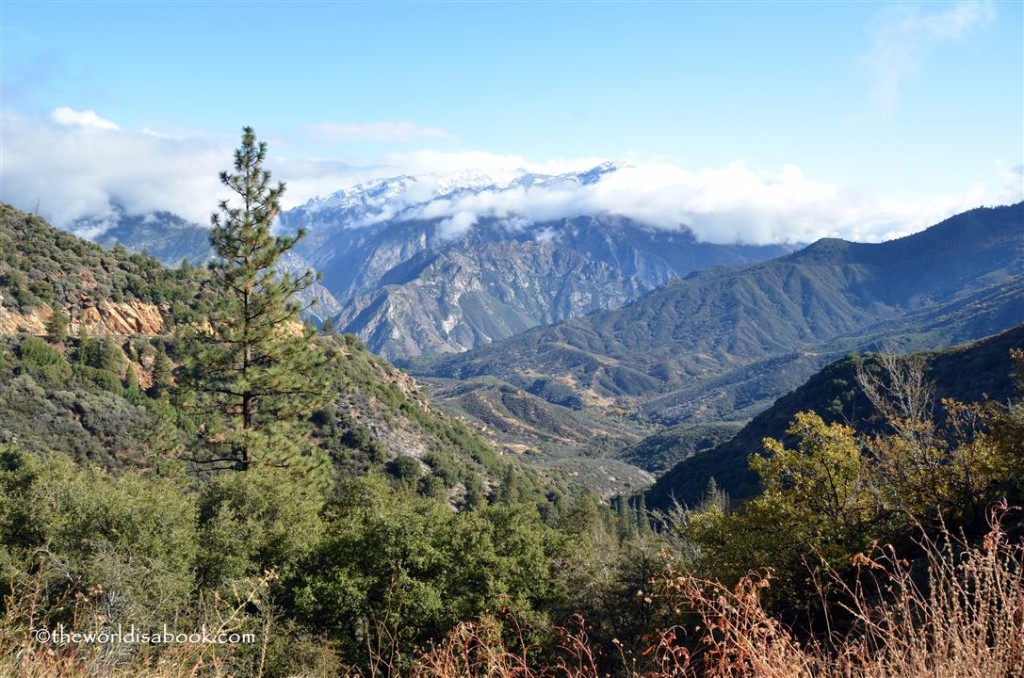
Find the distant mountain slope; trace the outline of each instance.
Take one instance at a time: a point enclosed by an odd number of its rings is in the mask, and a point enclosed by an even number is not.
[[[560,405],[553,404],[540,395],[551,397],[558,393],[558,387],[539,381],[527,391],[491,378],[464,381],[436,382],[428,384],[433,396],[457,414],[477,423],[481,433],[512,452],[549,457],[573,456],[584,447],[590,456],[605,457],[627,445],[637,442],[652,430],[626,418],[625,411],[615,420],[603,419],[592,412],[575,407],[571,398]]]
[[[119,244],[132,251],[145,252],[170,267],[180,266],[184,260],[199,264],[209,259],[213,253],[209,238],[210,230],[172,213],[164,211],[156,212],[141,216],[132,216],[119,209],[112,220],[113,226],[106,228],[92,239],[98,244],[109,249]],[[103,224],[96,224],[84,219],[72,225],[70,231],[87,234],[96,229],[102,228]]]
[[[1015,206],[977,209],[954,217],[926,231],[891,242],[868,246],[826,238],[796,253],[769,262],[699,271],[682,280],[675,280],[619,310],[601,312],[536,329],[470,353],[413,364],[413,371],[427,376],[462,379],[490,375],[524,389],[540,377],[567,385],[581,402],[603,409],[609,401],[640,407],[643,412],[666,423],[719,420],[737,409],[748,417],[830,361],[848,352],[898,339],[906,350],[934,348],[989,335],[1024,319],[1024,202]]]
[[[648,507],[668,509],[674,500],[688,505],[698,502],[711,477],[736,500],[748,497],[757,492],[757,477],[747,466],[748,455],[761,451],[764,437],[786,439],[785,432],[797,412],[813,410],[830,422],[851,423],[862,429],[869,427],[873,409],[856,382],[857,367],[870,357],[851,356],[830,364],[798,388],[777,400],[773,406],[753,419],[730,440],[686,459],[661,476],[647,494]],[[927,355],[927,375],[935,383],[937,398],[949,397],[968,402],[978,401],[985,397],[1004,402],[1015,394],[1011,348],[1024,348],[1024,324],[974,343]],[[654,440],[642,443],[637,447],[650,446]]]
[[[426,353],[462,351],[516,334],[542,323],[549,323],[595,310],[618,307],[641,295],[642,288],[635,278],[627,276],[605,262],[596,262],[579,252],[536,241],[499,241],[452,249],[434,258],[407,282],[389,285],[351,300],[336,319],[337,325],[362,338],[384,357],[408,357]]]
[[[721,423],[687,424],[671,427],[648,437],[616,454],[615,457],[650,472],[660,472],[670,469],[683,460],[716,447],[733,438],[743,426],[737,422],[725,422]]]
[[[323,284],[340,300],[348,300],[336,323],[340,329],[357,334],[374,351],[392,358],[408,358],[428,353],[459,352],[512,336],[526,329],[599,310],[617,308],[665,282],[703,267],[763,260],[792,250],[786,246],[750,246],[698,243],[690,232],[657,230],[621,217],[596,216],[527,224],[487,219],[460,237],[445,236],[443,220],[390,222],[348,229],[323,223],[313,226],[298,252],[325,274]],[[295,226],[303,222],[302,210],[293,210],[282,218]],[[321,209],[314,218],[324,220],[328,218]]]
[[[281,213],[279,226],[285,231],[306,230],[307,234],[290,256],[287,269],[315,268],[324,277],[311,296],[320,302],[310,312],[320,321],[331,317],[338,330],[357,334],[375,353],[391,358],[407,358],[430,353],[456,353],[514,335],[526,329],[603,309],[614,309],[671,279],[704,267],[759,261],[791,252],[792,245],[725,245],[700,242],[682,226],[668,231],[606,213],[530,220],[511,213],[503,218],[473,214],[471,226],[455,227],[451,217],[435,216],[461,200],[483,204],[499,197],[514,204],[526,191],[595,185],[620,166],[610,162],[584,171],[554,176],[516,172],[497,177],[470,172],[424,177],[402,176],[365,182]],[[109,247],[119,244],[130,250],[149,253],[171,267],[188,258],[193,264],[209,258],[208,229],[163,211],[135,217],[116,205],[113,214],[77,221],[70,230]]]

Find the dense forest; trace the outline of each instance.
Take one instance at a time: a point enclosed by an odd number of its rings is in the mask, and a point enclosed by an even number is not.
[[[224,184],[236,197],[220,206],[210,238],[215,257],[207,268],[165,269],[149,257],[102,249],[52,229],[39,219],[4,205],[0,227],[0,319],[9,324],[0,347],[0,674],[29,676],[872,676],[1024,676],[1024,585],[1021,502],[1024,495],[1024,351],[1002,342],[984,369],[1017,384],[1008,397],[956,399],[933,384],[935,357],[882,355],[826,369],[826,384],[843,372],[844,402],[803,394],[787,415],[786,435],[756,440],[729,458],[735,467],[748,458],[756,490],[731,498],[711,476],[693,501],[648,507],[643,494],[604,500],[556,472],[545,472],[497,449],[456,417],[432,405],[416,382],[367,350],[353,337],[308,324],[296,299],[316,281],[316,274],[282,274],[274,264],[302,238],[272,232],[283,188],[262,168],[267,148],[247,129]],[[736,427],[690,430],[684,443],[669,437],[652,450],[630,449],[659,471],[681,456],[706,454],[733,439]],[[837,413],[856,400],[857,421]]]

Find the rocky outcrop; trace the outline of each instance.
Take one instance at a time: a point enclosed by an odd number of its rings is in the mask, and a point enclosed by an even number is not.
[[[69,327],[73,333],[83,327],[88,334],[141,335],[155,335],[163,333],[165,329],[165,323],[159,308],[155,305],[133,300],[129,302],[111,302],[103,300],[94,305],[85,307],[77,317],[73,317]]]
[[[96,302],[87,299],[82,302],[83,308],[74,312],[69,325],[69,332],[73,334],[83,331],[92,335],[108,334],[113,335],[140,335],[153,336],[166,332],[166,324],[160,309],[155,305],[133,300],[129,302],[111,302],[103,300]],[[0,306],[0,334],[13,334],[22,333],[40,335],[46,334],[46,323],[53,313],[53,308],[44,304],[26,313],[11,310]]]
[[[425,353],[460,352],[513,335],[540,324],[549,323],[601,309],[617,308],[642,292],[636,280],[626,276],[604,262],[596,262],[579,253],[532,240],[482,243],[472,252],[454,249],[441,254],[404,285],[387,285],[374,293],[355,297],[340,314],[336,325],[358,336],[371,350],[391,359],[411,357]]]
[[[23,333],[40,335],[45,333],[45,323],[53,311],[47,306],[36,308],[26,314],[11,310],[0,305],[0,334],[5,335]]]

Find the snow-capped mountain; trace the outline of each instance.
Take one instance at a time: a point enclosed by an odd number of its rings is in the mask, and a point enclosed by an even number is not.
[[[304,228],[307,235],[289,256],[287,269],[315,268],[323,273],[313,313],[318,317],[335,316],[338,329],[357,334],[373,350],[394,359],[438,352],[459,352],[506,337],[529,328],[598,310],[617,308],[669,280],[700,268],[767,259],[791,251],[789,246],[720,245],[699,242],[686,228],[664,229],[608,212],[592,211],[578,196],[605,188],[603,182],[629,166],[619,163],[604,163],[583,171],[554,174],[531,173],[524,170],[462,171],[447,174],[403,175],[362,182],[282,212],[278,228],[286,232]],[[204,228],[164,213],[139,217],[120,215],[115,224],[83,223],[97,241],[147,251],[168,263],[178,264],[183,256],[195,261],[210,256]]]
[[[430,204],[483,193],[502,194],[520,189],[566,187],[595,184],[605,176],[627,166],[622,163],[606,162],[582,172],[573,172],[554,175],[531,173],[524,170],[481,171],[467,170],[443,174],[403,175],[364,182],[339,190],[327,196],[314,198],[292,211],[314,219],[321,214],[331,219],[331,225],[349,228],[369,225],[387,220],[403,221],[418,218]]]

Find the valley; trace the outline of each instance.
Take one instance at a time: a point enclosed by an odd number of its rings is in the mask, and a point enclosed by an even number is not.
[[[972,0],[853,2],[460,2],[0,0],[0,678],[1024,678],[1024,1]]]
[[[734,431],[834,360],[851,353],[882,350],[905,352],[936,349],[994,334],[1024,320],[1024,246],[1019,235],[1023,205],[972,210],[902,240],[870,245],[825,238],[806,247],[701,244],[687,229],[664,230],[612,215],[592,215],[545,222],[486,218],[456,235],[443,219],[422,219],[432,204],[523,190],[523,186],[594,185],[619,168],[608,164],[584,173],[556,176],[522,175],[505,183],[482,174],[384,179],[353,187],[281,214],[281,231],[307,230],[298,247],[282,260],[282,270],[299,271],[313,263],[324,275],[303,300],[312,319],[359,338],[371,349],[422,379],[438,403],[509,453],[574,472],[597,464],[620,464],[617,475],[604,469],[591,484],[604,495],[634,491],[694,451],[681,441],[701,431]],[[204,228],[165,213],[142,219],[122,216],[96,240],[149,252],[170,263],[185,258],[197,265],[210,255]],[[677,450],[659,461],[644,459],[636,450]]]

